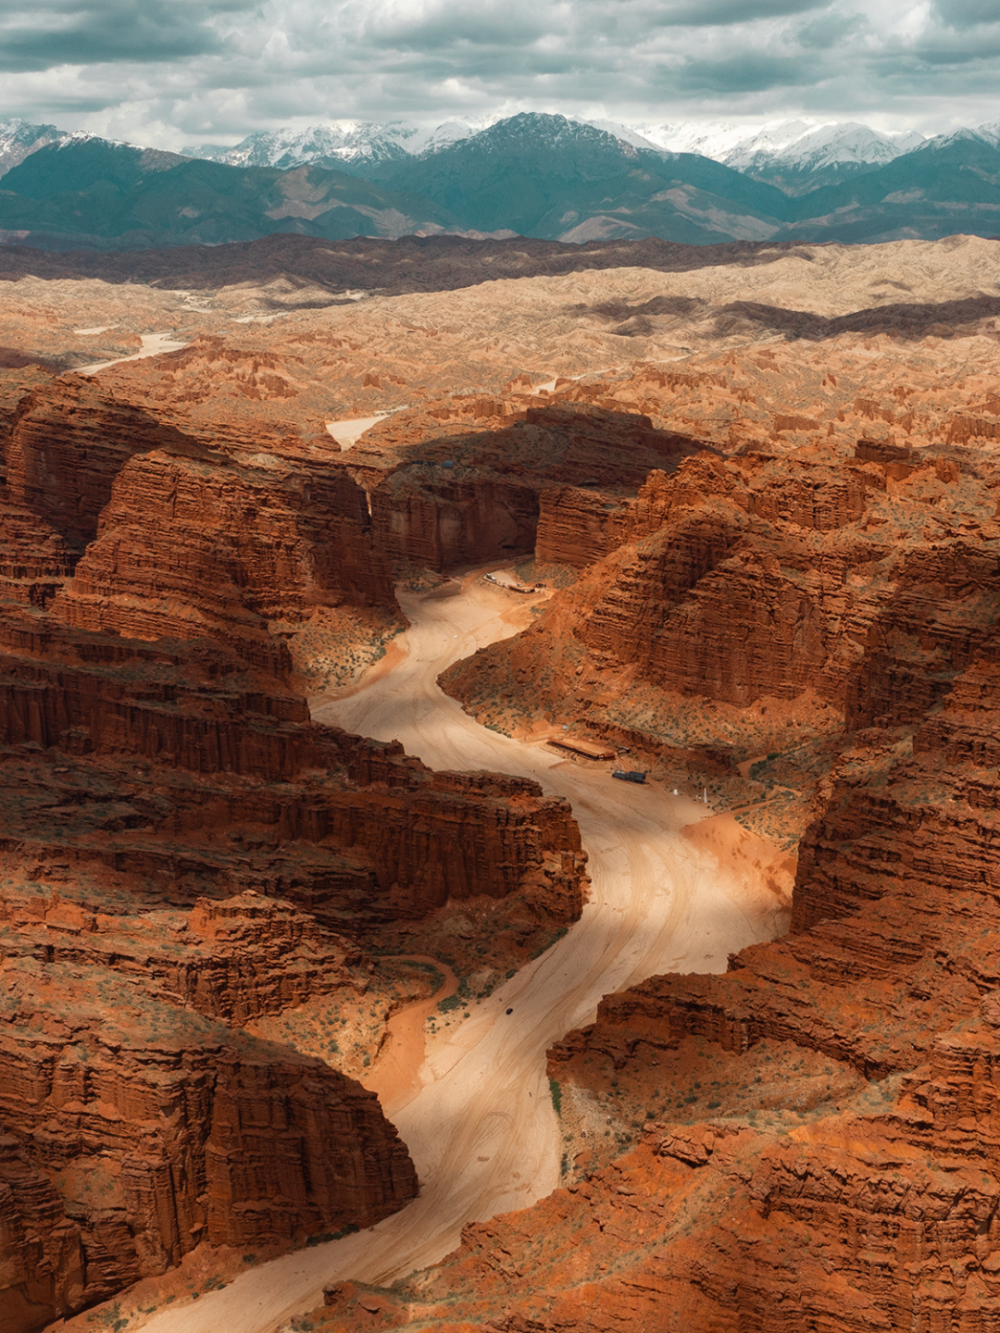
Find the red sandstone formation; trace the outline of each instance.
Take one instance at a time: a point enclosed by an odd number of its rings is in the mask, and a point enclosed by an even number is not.
[[[963,671],[961,635],[933,645],[943,704],[930,696],[924,721],[857,731],[821,794],[800,854],[792,932],[786,941],[752,947],[732,960],[728,975],[658,977],[602,1001],[596,1022],[551,1050],[549,1070],[578,1123],[645,1126],[638,1149],[595,1172],[588,1138],[575,1137],[582,1177],[530,1210],[466,1228],[461,1248],[438,1268],[390,1291],[343,1284],[329,1289],[326,1309],[311,1316],[317,1328],[339,1328],[357,1319],[384,1331],[425,1321],[440,1329],[578,1329],[593,1333],[666,1325],[714,1333],[762,1330],[982,1329],[1000,1318],[996,1255],[1000,1175],[994,1145],[998,1010],[995,869],[998,726],[997,606],[981,601],[978,658]],[[976,558],[964,557],[966,602],[975,595]],[[914,640],[902,635],[889,645],[906,661]],[[920,704],[912,690],[895,711],[906,717]]]
[[[690,459],[670,478],[654,472],[635,500],[600,506],[569,490],[549,496],[543,507],[537,554],[572,564],[597,555],[575,587],[557,595],[530,631],[478,653],[447,673],[448,687],[478,711],[488,698],[517,717],[530,710],[601,725],[624,716],[622,700],[649,688],[658,693],[666,725],[647,727],[651,744],[664,743],[680,727],[681,695],[742,707],[759,700],[793,700],[809,688],[854,727],[914,720],[939,696],[949,671],[970,662],[989,627],[994,560],[987,543],[1000,537],[990,479],[972,475],[961,477],[954,459],[914,454],[903,479],[888,477],[880,463],[826,446],[806,446],[779,459],[750,454],[724,460]],[[550,680],[532,699],[526,699],[522,683],[544,660]],[[585,512],[590,520],[587,549],[566,538]],[[902,639],[919,640],[920,650],[901,652],[893,646]]]
[[[389,1291],[342,1283],[311,1318],[319,1329],[362,1320],[384,1331],[426,1321],[443,1330],[637,1330],[660,1325],[716,1333],[991,1328],[1000,1318],[993,1072],[997,1057],[996,830],[998,719],[997,474],[987,445],[936,451],[865,439],[854,449],[801,447],[775,459],[692,460],[607,515],[578,585],[554,598],[534,629],[455,668],[449,678],[473,702],[525,679],[541,658],[553,666],[544,701],[558,718],[561,693],[598,723],[636,682],[665,691],[667,727],[679,727],[685,704],[739,707],[750,725],[809,687],[828,703],[841,734],[831,772],[816,782],[812,818],[801,842],[790,936],[742,951],[724,976],[659,976],[603,1000],[595,1024],[569,1036],[549,1053],[577,1166],[565,1170],[569,1186],[530,1210],[466,1228],[461,1249],[441,1266]],[[647,1121],[638,1149],[609,1166],[605,1132],[624,1146]],[[799,746],[767,763],[790,771]]]
[[[372,1096],[324,1062],[245,1032],[246,1025],[332,991],[357,995],[374,983],[366,942],[466,898],[496,900],[530,941],[579,916],[584,880],[578,833],[564,802],[544,799],[534,784],[494,775],[437,775],[391,746],[310,725],[306,703],[284,683],[292,665],[281,637],[319,607],[394,604],[387,564],[373,544],[366,497],[342,467],[315,456],[301,439],[233,431],[204,440],[178,417],[163,423],[84,380],[37,391],[22,402],[10,435],[0,554],[0,791],[4,814],[0,903],[0,1036],[8,1078],[0,1085],[3,1330],[24,1333],[174,1265],[197,1244],[265,1247],[376,1220],[411,1198],[417,1185],[408,1154]]]
[[[172,445],[185,447],[186,441],[174,427],[110,397],[89,379],[62,379],[52,386],[26,396],[18,406],[7,448],[7,484],[10,497],[31,509],[80,549],[96,535],[98,516],[110,498],[113,482],[125,462],[134,454]]]
[[[996,339],[984,304],[864,306],[880,256],[858,250],[821,311],[791,301],[833,253],[816,248],[770,266],[768,303],[733,297],[724,274],[697,274],[698,296],[649,293],[638,276],[592,275],[585,295],[551,281],[501,302],[501,289],[323,311],[219,333],[232,300],[274,310],[282,293],[216,295],[217,311],[183,315],[186,350],[55,383],[15,348],[0,388],[5,483],[0,499],[0,783],[3,801],[0,978],[0,1264],[4,1333],[24,1333],[174,1263],[201,1240],[256,1246],[379,1217],[413,1194],[413,1167],[371,1098],[329,1065],[247,1033],[244,1025],[320,994],[375,986],[367,948],[422,929],[452,901],[491,902],[537,939],[580,912],[583,864],[569,810],[526,783],[491,775],[432,774],[394,748],[310,726],[293,670],[300,627],[344,608],[393,614],[392,574],[527,554],[578,576],[528,631],[449,672],[448,687],[485,718],[579,722],[689,776],[711,772],[714,796],[734,806],[778,789],[809,814],[801,841],[791,935],[735,957],[726,976],[656,977],[602,1002],[596,1022],[549,1053],[562,1092],[568,1185],[532,1210],[467,1228],[461,1249],[442,1267],[390,1291],[341,1286],[312,1318],[319,1327],[638,1331],[654,1325],[717,1333],[882,1329],[981,1333],[1000,1321],[997,1273],[995,823],[998,729]],[[401,408],[343,455],[323,429],[326,419]],[[40,347],[69,345],[58,319]],[[120,329],[110,350],[130,350],[138,334]]]
[[[653,468],[671,467],[701,447],[699,440],[654,428],[647,417],[596,406],[542,406],[523,392],[500,403],[462,400],[449,414],[445,431],[437,423],[445,414],[400,413],[374,427],[344,458],[344,464],[370,494],[374,540],[400,568],[422,566],[441,572],[455,567],[536,552],[538,559],[562,560],[562,553],[546,556],[539,518],[555,488],[561,494],[568,483],[599,489],[599,504],[606,505],[608,495],[632,497]]]
[[[805,781],[815,803],[800,849],[791,936],[741,953],[724,976],[657,977],[603,1001],[596,1022],[549,1052],[576,1164],[565,1168],[569,1186],[530,1210],[466,1228],[461,1249],[441,1266],[389,1290],[340,1283],[311,1317],[317,1328],[397,1329],[426,1321],[443,1330],[639,1330],[656,1325],[717,1333],[747,1330],[984,1330],[1000,1320],[996,1222],[1000,1179],[993,1149],[998,967],[994,938],[998,704],[995,413],[981,380],[964,388],[992,408],[955,410],[963,396],[932,384],[920,353],[894,386],[883,368],[845,410],[837,382],[844,368],[824,363],[831,407],[805,401],[801,373],[765,432],[750,429],[730,459],[689,459],[670,477],[653,475],[633,499],[570,487],[543,493],[535,558],[580,569],[577,586],[557,595],[532,629],[453,668],[445,680],[467,705],[513,721],[539,711],[675,755],[688,717],[714,710],[716,751],[736,760],[763,750],[764,717],[825,702],[819,729],[835,739],[823,775]],[[759,768],[790,775],[810,747],[809,728]],[[783,348],[761,355],[760,383],[809,359]],[[732,382],[726,369],[714,384],[676,386],[676,393],[716,393]],[[647,1129],[633,1154],[603,1166],[636,1132]],[[699,432],[723,448],[721,435],[703,416]]]

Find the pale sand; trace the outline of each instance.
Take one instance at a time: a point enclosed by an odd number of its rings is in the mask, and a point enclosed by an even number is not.
[[[349,450],[357,441],[363,433],[380,421],[394,413],[387,411],[368,417],[326,422],[326,429],[340,446],[343,452]]]
[[[444,977],[444,983],[432,997],[409,1004],[395,1013],[387,1022],[388,1033],[372,1069],[359,1080],[365,1088],[376,1093],[386,1115],[392,1118],[421,1091],[421,1071],[426,1055],[424,1024],[427,1018],[435,1012],[440,1001],[456,993],[459,982],[452,969],[440,960],[424,955],[408,955],[417,960],[431,963]]]
[[[89,375],[112,366],[159,355],[169,352],[183,349],[188,344],[172,337],[170,333],[160,333],[141,335],[142,350],[132,355],[74,368],[73,373]]]
[[[411,624],[390,670],[374,671],[371,686],[316,708],[316,719],[384,740],[399,738],[410,752],[438,769],[497,769],[534,778],[550,793],[570,797],[590,859],[592,892],[582,919],[558,944],[479,1004],[461,1026],[427,1039],[419,1093],[393,1116],[417,1166],[422,1192],[407,1208],[365,1232],[289,1255],[240,1275],[231,1285],[192,1304],[155,1313],[141,1326],[159,1333],[270,1333],[282,1322],[322,1303],[323,1285],[344,1278],[383,1283],[435,1262],[457,1246],[463,1223],[529,1205],[558,1186],[560,1137],[545,1074],[545,1050],[570,1029],[593,1021],[601,996],[664,971],[723,971],[730,952],[774,936],[787,903],[747,881],[748,860],[740,856],[735,867],[720,855],[680,834],[683,827],[706,817],[705,807],[653,784],[638,788],[613,781],[607,768],[571,764],[534,743],[522,744],[480,727],[437,688],[436,677],[450,663],[515,632],[508,594],[468,575],[461,595],[444,599],[399,595]]]

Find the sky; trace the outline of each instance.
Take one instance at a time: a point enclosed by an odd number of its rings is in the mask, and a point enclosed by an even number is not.
[[[1000,120],[1000,0],[884,0],[863,5],[846,0],[348,0],[4,0],[0,21],[0,117],[13,116],[165,148],[204,143],[233,143],[252,130],[304,125],[327,119],[401,120],[430,125],[449,119],[536,110],[646,124],[719,121],[754,123],[803,115],[821,119],[862,120],[882,130],[916,129],[928,133]]]

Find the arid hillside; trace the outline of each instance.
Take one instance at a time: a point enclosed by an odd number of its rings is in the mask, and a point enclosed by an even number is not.
[[[996,1080],[998,997],[996,818],[1000,724],[1000,250],[997,242],[957,236],[946,241],[719,252],[698,267],[581,247],[577,269],[531,243],[532,272],[494,278],[485,260],[513,263],[501,245],[420,252],[422,290],[405,290],[405,247],[356,289],[271,268],[241,276],[247,254],[221,256],[216,286],[200,253],[188,288],[62,271],[7,281],[0,381],[0,934],[0,1215],[1,1333],[151,1324],[171,1299],[196,1332],[213,1327],[215,1288],[298,1245],[328,1245],[336,1280],[285,1327],[624,1331],[981,1333],[1000,1321]],[[682,960],[716,928],[716,885],[738,883],[788,935],[745,933],[731,956],[658,975],[619,973],[602,1000],[526,1055],[523,1095],[548,1076],[560,1148],[547,1169],[561,1187],[526,1210],[470,1221],[453,1255],[390,1286],[372,1258],[343,1270],[332,1238],[380,1223],[419,1193],[415,1159],[366,1082],[396,1016],[454,989],[412,1032],[415,1065],[428,1088],[489,1034],[488,997],[604,913],[646,949],[650,915],[606,895],[618,850],[604,833],[588,887],[585,837],[603,782],[617,802],[628,792],[690,852],[689,909],[662,918]],[[570,795],[502,771],[436,772],[393,742],[428,703],[562,768]],[[405,609],[422,596],[437,606],[452,665],[412,698],[389,696],[400,728],[374,741],[310,719],[375,682],[406,688]],[[447,605],[476,569],[497,571],[502,628],[480,639],[447,620]],[[437,1162],[420,1202],[462,1198],[464,1162]],[[643,852],[628,848],[636,893],[653,891]],[[617,766],[646,776],[641,792],[612,779]]]

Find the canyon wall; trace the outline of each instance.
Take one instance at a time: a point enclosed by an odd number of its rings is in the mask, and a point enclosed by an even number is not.
[[[165,423],[86,381],[67,380],[29,395],[11,421],[0,542],[0,855],[0,1042],[6,1074],[0,1081],[0,1183],[4,1333],[26,1333],[172,1267],[198,1246],[267,1250],[380,1219],[416,1194],[415,1168],[377,1099],[324,1060],[254,1034],[255,1024],[330,997],[359,1001],[374,983],[370,949],[387,927],[424,922],[458,902],[510,902],[524,939],[546,938],[581,912],[586,863],[567,803],[544,797],[537,785],[492,774],[436,774],[391,746],[310,724],[307,703],[293,691],[286,637],[319,610],[395,606],[388,561],[376,543],[366,495],[339,462],[299,439],[234,430],[206,436],[179,418]]]
[[[400,412],[372,428],[344,457],[344,464],[369,493],[376,544],[390,553],[398,567],[426,567],[436,571],[530,554],[540,559],[573,564],[601,548],[609,492],[618,498],[609,507],[623,507],[654,469],[672,468],[702,447],[699,440],[654,428],[648,416],[590,403],[542,405],[519,385],[502,401],[459,398],[459,406],[412,413]],[[601,490],[589,505],[587,485]],[[582,532],[573,526],[586,509]],[[558,513],[568,504],[572,512],[560,518]],[[581,549],[571,558],[574,541]]]
[[[683,461],[671,476],[655,470],[633,498],[601,499],[601,493],[569,488],[543,493],[538,553],[581,569],[576,585],[557,594],[526,633],[483,650],[447,671],[442,683],[471,710],[507,727],[543,717],[609,734],[608,727],[647,735],[649,746],[687,745],[684,697],[743,711],[750,705],[787,705],[810,696],[837,714],[848,728],[915,722],[937,700],[980,649],[995,615],[995,576],[987,542],[998,534],[991,481],[934,456],[911,459],[901,480],[888,476],[886,463],[815,443],[775,457],[747,454],[723,460],[706,455]],[[535,678],[538,691],[525,692],[524,681]]]
[[[524,633],[455,666],[442,681],[469,708],[511,727],[539,716],[639,745],[648,764],[707,734],[724,768],[713,792],[720,813],[687,831],[717,848],[730,805],[739,823],[799,787],[804,828],[775,822],[799,844],[790,935],[732,956],[726,974],[657,976],[601,1000],[595,1021],[549,1050],[548,1070],[562,1134],[564,1187],[531,1209],[467,1226],[459,1250],[415,1280],[390,1288],[334,1283],[313,1319],[317,1329],[345,1327],[364,1310],[385,1331],[427,1321],[446,1333],[472,1329],[626,1331],[666,1326],[715,1333],[887,1332],[974,1333],[1000,1325],[1000,1165],[995,1148],[1000,904],[996,866],[1000,696],[996,470],[986,375],[959,387],[985,407],[959,413],[932,381],[930,348],[916,350],[896,383],[884,377],[903,353],[868,345],[881,368],[870,390],[846,404],[827,348],[817,350],[805,399],[807,351],[761,351],[754,395],[783,362],[789,367],[788,407],[736,443],[728,458],[692,458],[626,497],[569,485],[542,497],[538,550],[580,572]],[[733,376],[724,368],[717,384],[697,386],[705,412]],[[888,433],[843,438],[851,414]]]
[[[978,656],[918,724],[863,729],[848,737],[831,775],[821,783],[799,860],[791,935],[733,956],[726,974],[657,976],[601,1001],[596,1020],[550,1049],[548,1069],[568,1151],[581,1165],[563,1164],[567,1184],[531,1209],[466,1226],[459,1250],[415,1281],[385,1289],[347,1282],[328,1287],[325,1307],[311,1315],[318,1330],[343,1327],[367,1310],[386,1331],[426,1321],[450,1333],[463,1329],[579,1329],[591,1333],[665,1326],[713,1333],[896,1330],[961,1333],[991,1328],[1000,1320],[1000,1167],[996,1131],[1000,1014],[1000,903],[996,867],[1000,695],[996,619],[982,633]],[[605,1124],[634,1126],[614,1161],[599,1153]],[[964,635],[957,635],[951,668],[964,656]]]

